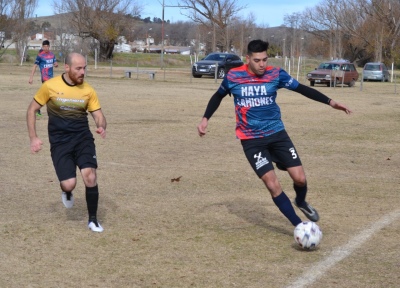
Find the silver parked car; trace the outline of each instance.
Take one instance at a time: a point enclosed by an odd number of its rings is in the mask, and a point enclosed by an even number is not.
[[[388,82],[390,77],[390,74],[385,64],[381,62],[368,62],[370,63],[366,63],[363,69],[363,80],[366,81],[370,80],[377,81]]]

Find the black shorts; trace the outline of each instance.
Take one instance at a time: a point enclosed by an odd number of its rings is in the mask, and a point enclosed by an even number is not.
[[[278,163],[287,168],[292,167],[301,166],[302,164],[300,159],[290,138],[285,130],[273,134],[268,137],[244,140],[241,140],[244,152],[249,162],[253,169],[260,178],[269,171],[274,169],[272,162]]]
[[[87,137],[89,138],[85,138],[60,144],[51,145],[51,155],[53,163],[59,182],[72,178],[76,178],[76,167],[79,167],[80,170],[84,168],[97,168],[97,162],[95,146],[93,138]]]

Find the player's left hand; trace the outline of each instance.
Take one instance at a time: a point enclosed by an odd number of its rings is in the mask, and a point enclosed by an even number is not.
[[[336,102],[333,100],[331,100],[329,104],[331,107],[335,109],[344,111],[346,114],[350,114],[354,111],[351,110],[346,106],[340,103]]]
[[[99,127],[96,129],[96,133],[100,135],[103,139],[106,137],[106,131],[103,127]]]
[[[204,117],[203,117],[201,121],[197,127],[199,136],[201,136],[201,137],[205,135],[206,134],[206,130],[208,125],[208,119]]]

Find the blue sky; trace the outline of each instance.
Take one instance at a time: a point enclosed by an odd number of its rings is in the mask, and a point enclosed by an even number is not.
[[[241,11],[241,16],[245,18],[251,14],[252,12],[255,17],[255,22],[259,25],[268,25],[271,27],[280,26],[283,22],[284,15],[302,11],[307,7],[313,7],[323,0],[309,0],[305,1],[295,0],[237,0],[241,6],[247,5],[247,8]],[[179,0],[164,0],[165,9],[164,10],[164,16],[165,20],[169,20],[172,22],[190,20],[182,15],[179,8],[171,7],[166,6],[177,6]],[[144,9],[141,17],[155,17],[162,18],[162,0],[137,0],[143,3]],[[39,4],[34,14],[38,16],[46,16],[54,14],[52,6],[53,0],[38,0]]]

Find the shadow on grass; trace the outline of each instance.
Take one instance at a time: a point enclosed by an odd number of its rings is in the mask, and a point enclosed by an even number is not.
[[[292,236],[293,232],[289,227],[286,228],[279,226],[281,224],[274,224],[279,222],[283,224],[286,219],[274,213],[269,212],[266,207],[259,202],[247,200],[247,199],[238,198],[231,201],[220,203],[220,204],[225,206],[228,209],[229,213],[233,214],[247,222],[251,224],[265,228],[273,232]]]

